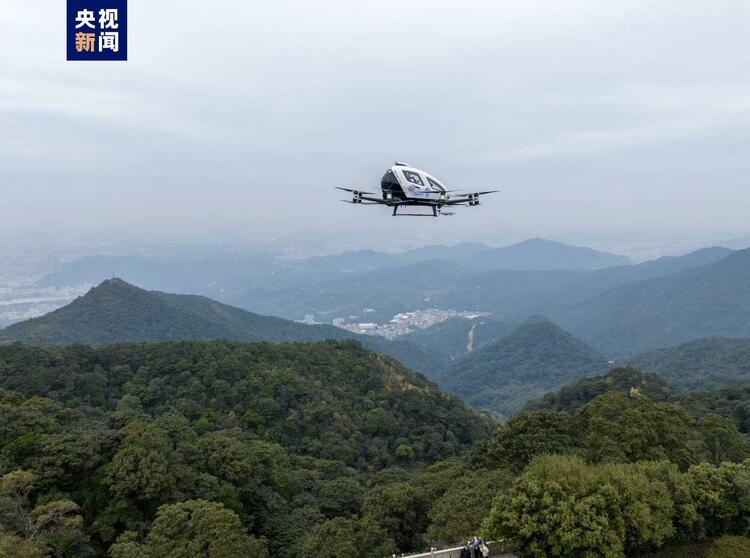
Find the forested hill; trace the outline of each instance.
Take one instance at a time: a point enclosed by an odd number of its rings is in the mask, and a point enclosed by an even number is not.
[[[674,386],[687,389],[707,389],[724,386],[750,383],[750,338],[723,338],[716,337],[700,339],[673,347],[646,352],[628,359],[629,365],[658,374]]]
[[[656,402],[668,402],[678,404],[696,417],[701,418],[717,415],[732,422],[739,431],[744,434],[750,433],[750,385],[746,384],[703,391],[684,391],[669,384],[661,377],[650,372],[643,372],[634,368],[623,367],[610,370],[607,374],[583,379],[527,403],[524,412],[543,411],[573,413],[597,398],[614,393],[626,394],[631,397],[644,397]]]
[[[511,414],[520,408],[525,401],[583,377],[605,371],[607,367],[607,360],[582,342],[542,316],[531,318],[507,335],[454,362],[437,383],[479,408],[485,409],[504,415]]]
[[[16,341],[42,346],[81,343],[96,346],[115,343],[150,341],[226,339],[240,341],[313,341],[329,339],[357,339],[371,349],[392,356],[410,368],[426,373],[442,365],[417,347],[402,341],[391,342],[383,338],[357,335],[329,325],[307,325],[271,316],[263,316],[217,302],[209,298],[195,295],[179,295],[141,289],[120,279],[115,278],[105,281],[68,305],[43,316],[12,325],[0,332],[0,343]]]
[[[368,351],[354,341],[272,344],[219,341],[215,342],[175,342],[115,345],[97,349],[79,345],[43,348],[14,344],[0,347],[0,387],[27,395],[51,397],[69,407],[94,407],[105,410],[156,416],[175,408],[206,431],[236,427],[300,453],[339,460],[356,467],[389,465],[396,457],[398,446],[404,445],[405,462],[432,460],[457,454],[475,440],[485,435],[490,423],[454,397],[441,393],[433,384],[390,359]]]
[[[316,540],[331,540],[330,522],[342,530],[353,551],[343,555],[376,558],[422,547],[434,492],[406,481],[437,460],[449,459],[441,484],[467,473],[458,458],[476,441],[486,438],[495,424],[389,358],[367,351],[354,341],[279,344],[193,341],[111,345],[101,348],[76,345],[42,348],[15,343],[0,347],[0,556],[24,558],[207,556],[245,558],[317,558]],[[410,523],[393,523],[405,501]],[[486,490],[495,485],[495,475],[483,484]]]
[[[611,289],[589,300],[560,313],[558,319],[569,330],[610,356],[631,356],[636,353],[673,345],[704,337],[716,336],[733,337],[750,337],[750,249],[735,252],[720,261],[701,267],[652,279],[630,283]]]
[[[750,441],[747,436],[750,393],[746,386],[712,392],[682,394],[672,390],[659,377],[632,369],[616,369],[605,375],[582,380],[542,399],[534,406],[508,420],[491,439],[472,449],[470,463],[491,470],[509,466],[519,473],[511,489],[499,493],[484,524],[487,537],[508,538],[520,556],[583,556],[659,558],[680,557],[711,558],[750,557],[750,539],[739,537],[710,538],[731,534],[746,535],[750,505],[748,485],[750,478]]]
[[[525,406],[525,410],[529,411],[548,410],[571,413],[600,396],[616,392],[646,396],[651,400],[660,402],[668,400],[676,395],[671,386],[656,374],[642,372],[634,368],[620,367],[611,370],[605,374],[585,378],[565,386],[554,392],[550,392],[539,398],[529,401]]]
[[[22,341],[29,344],[44,345],[63,344],[76,342],[97,345],[134,341],[207,340],[224,338],[241,341],[270,341],[315,340],[344,337],[346,332],[332,326],[310,326],[270,316],[262,316],[220,303],[202,296],[169,294],[141,289],[120,279],[111,279],[105,281],[68,305],[43,316],[12,325],[0,332],[0,341]]]

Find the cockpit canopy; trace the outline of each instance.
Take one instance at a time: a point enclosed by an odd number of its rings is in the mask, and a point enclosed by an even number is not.
[[[401,199],[418,195],[422,196],[435,194],[438,195],[446,193],[446,188],[436,178],[421,170],[410,166],[404,163],[396,162],[384,175],[381,181],[381,186],[383,193],[384,199],[396,198]]]

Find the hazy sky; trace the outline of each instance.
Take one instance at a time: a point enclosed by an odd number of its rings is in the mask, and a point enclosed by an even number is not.
[[[383,238],[383,245],[412,238],[442,242],[474,238],[496,244],[534,235],[581,240],[594,245],[732,236],[750,232],[750,4],[745,0],[408,1],[314,0],[129,1],[129,62],[65,62],[64,0],[0,0],[0,237],[13,238],[32,233],[41,238],[86,231],[130,238],[147,236],[176,238],[208,232],[241,236],[336,233]],[[497,187],[502,190],[479,208],[441,219],[392,219],[386,208],[346,206],[332,185],[377,187],[382,173],[396,159],[430,171],[451,187]]]

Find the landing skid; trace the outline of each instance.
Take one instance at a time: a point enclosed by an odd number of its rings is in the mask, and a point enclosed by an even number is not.
[[[397,213],[399,214],[394,214],[394,216],[406,216],[425,217],[437,217],[440,215],[435,215],[420,213]]]
[[[408,216],[431,217],[437,217],[441,215],[438,210],[437,206],[432,206],[432,215],[423,213],[399,213],[397,212],[399,205],[394,205],[392,216]],[[443,215],[452,215],[452,213],[446,213]]]

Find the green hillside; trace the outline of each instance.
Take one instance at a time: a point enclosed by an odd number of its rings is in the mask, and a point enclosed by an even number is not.
[[[81,345],[41,348],[15,343],[0,348],[0,555],[23,558],[64,557],[154,558],[164,556],[216,556],[236,558],[314,558],[346,555],[375,558],[440,546],[452,546],[476,533],[492,539],[504,538],[517,555],[551,555],[555,547],[565,556],[595,555],[603,548],[616,558],[747,531],[750,444],[732,422],[739,413],[728,419],[715,413],[729,402],[748,402],[742,393],[705,394],[688,402],[651,400],[648,385],[660,386],[631,370],[610,381],[623,390],[603,390],[567,411],[525,411],[500,426],[391,360],[367,351],[354,341],[284,343],[182,342],[120,344],[97,348]],[[545,325],[538,319],[519,327]],[[719,549],[745,543],[732,540]]]
[[[510,334],[486,345],[453,363],[439,379],[441,386],[458,395],[474,406],[504,415],[511,414],[522,406],[524,402],[550,390],[607,369],[607,361],[588,346],[545,318],[535,316],[514,329]]]
[[[211,422],[207,428],[235,426],[262,433],[263,437],[300,453],[341,460],[358,467],[388,465],[394,457],[397,444],[412,445],[416,460],[432,460],[452,454],[486,433],[488,423],[467,409],[459,400],[438,392],[434,385],[394,361],[369,352],[353,341],[332,341],[319,343],[253,344],[220,341],[214,342],[184,342],[113,345],[97,349],[76,345],[43,349],[17,344],[0,346],[0,387],[30,396],[43,395],[75,407],[86,405],[114,411],[125,398],[131,406],[152,416],[181,406],[183,400],[191,401],[191,409],[183,409],[189,418]],[[376,418],[379,425],[375,432],[367,424]],[[424,434],[431,442],[420,439]]]
[[[649,280],[635,282],[611,289],[590,300],[562,312],[558,318],[567,329],[610,356],[630,356],[636,353],[674,345],[703,337],[719,336],[730,337],[750,337],[750,249],[733,253],[724,259],[706,266]]]
[[[455,481],[494,490],[506,475],[488,474],[477,480],[456,458],[492,431],[494,423],[394,361],[365,350],[355,341],[274,344],[213,341],[119,344],[96,349],[82,345],[42,348],[15,343],[0,348],[0,555],[22,558],[97,556],[206,556],[246,558],[315,558],[318,550],[305,551],[329,520],[341,522],[373,544],[357,551],[357,555],[372,558],[423,547],[432,503]],[[412,518],[409,528],[391,522],[406,501]],[[438,470],[428,474],[428,464],[447,459]],[[445,529],[436,525],[431,536],[444,538]],[[194,544],[197,554],[183,553]]]
[[[667,401],[675,395],[675,391],[662,378],[652,373],[645,373],[633,368],[615,368],[605,374],[581,379],[571,384],[564,386],[557,391],[548,393],[541,397],[530,401],[523,408],[530,411],[541,410],[551,410],[561,412],[572,412],[598,397],[612,392],[635,393],[646,396],[653,401]]]
[[[190,295],[178,295],[140,289],[119,279],[111,279],[102,283],[68,305],[44,316],[15,324],[0,332],[0,341],[18,341],[40,345],[63,344],[76,342],[97,345],[134,341],[185,340],[189,339],[204,340],[224,338],[245,341],[285,341],[306,338],[311,340],[344,335],[334,327],[312,327],[278,318],[253,314],[200,296]]]
[[[746,556],[749,540],[724,535],[746,535],[750,509],[748,483],[750,476],[750,442],[728,418],[710,412],[697,414],[677,401],[654,401],[643,392],[655,387],[655,396],[664,394],[654,377],[631,370],[619,370],[599,379],[580,381],[576,391],[567,386],[559,394],[576,392],[585,397],[557,398],[557,403],[567,403],[565,411],[547,409],[523,412],[504,423],[494,436],[471,450],[470,464],[489,471],[507,467],[517,472],[513,486],[497,495],[484,525],[486,536],[509,540],[511,548],[523,556],[702,556]],[[584,386],[598,386],[598,396]],[[721,537],[714,544],[709,539]]]
[[[646,352],[633,357],[627,360],[634,367],[656,373],[676,387],[688,389],[709,389],[730,385],[750,383],[750,338],[722,338],[714,337],[700,339],[673,347]]]
[[[328,325],[306,325],[271,316],[263,316],[220,303],[202,296],[169,294],[141,289],[118,279],[109,279],[68,305],[41,317],[14,324],[0,331],[0,343],[16,341],[43,346],[82,343],[96,346],[117,343],[140,341],[201,340],[226,339],[240,341],[313,341],[329,339],[357,339],[371,349],[394,357],[410,368],[428,373],[443,364],[418,348],[404,341],[391,342],[386,339],[359,335]]]
[[[734,424],[738,431],[744,434],[750,433],[750,384],[741,385],[704,391],[700,390],[692,391],[681,390],[672,386],[659,376],[650,372],[642,372],[633,368],[616,368],[603,375],[583,379],[527,403],[524,408],[525,411],[550,411],[572,413],[598,397],[613,393],[620,393],[632,396],[643,396],[654,402],[669,402],[678,404],[698,419],[703,419],[712,415],[720,416]]]
[[[750,434],[750,384],[743,385],[706,391],[681,392],[673,399],[697,417],[705,417],[713,415],[718,415],[732,422],[738,430],[746,435]]]

